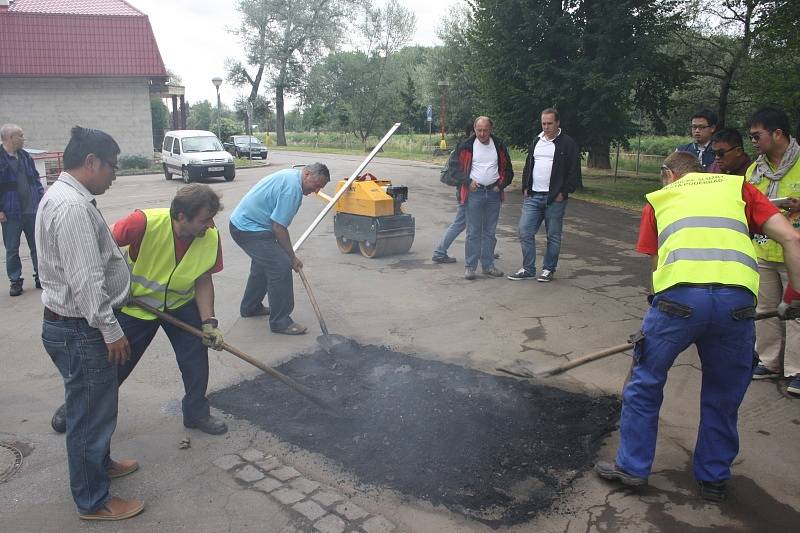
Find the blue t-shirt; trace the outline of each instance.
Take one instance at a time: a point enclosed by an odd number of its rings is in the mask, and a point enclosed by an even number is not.
[[[287,228],[299,209],[302,201],[303,195],[301,180],[301,171],[297,169],[285,169],[270,175],[259,181],[242,199],[231,214],[230,221],[235,227],[242,231],[271,231],[273,221]]]

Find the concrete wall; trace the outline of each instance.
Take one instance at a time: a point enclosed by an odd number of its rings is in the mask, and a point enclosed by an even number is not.
[[[10,122],[20,125],[24,129],[27,146],[55,151],[63,151],[69,139],[69,130],[75,125],[100,129],[112,135],[122,148],[121,156],[138,155],[153,156],[152,126],[149,91],[147,78],[10,78],[0,77],[0,124]]]

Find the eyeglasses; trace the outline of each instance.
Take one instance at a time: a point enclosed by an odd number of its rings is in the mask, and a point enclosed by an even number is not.
[[[766,130],[759,130],[759,131],[747,133],[751,141],[759,141],[761,135],[766,134],[772,133],[770,132]]]
[[[706,125],[692,124],[691,127],[692,130],[704,130],[711,127],[710,125]]]
[[[727,150],[714,150],[713,152],[715,156],[715,157],[720,159],[730,152],[740,147],[736,146],[733,146],[735,147],[732,147]]]

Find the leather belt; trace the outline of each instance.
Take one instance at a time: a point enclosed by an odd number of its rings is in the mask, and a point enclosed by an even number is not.
[[[81,320],[85,320],[81,317],[69,317],[61,316],[45,306],[43,314],[44,320],[53,321],[58,321]]]

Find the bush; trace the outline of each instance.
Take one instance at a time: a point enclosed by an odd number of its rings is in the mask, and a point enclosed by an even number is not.
[[[153,165],[153,163],[151,159],[147,157],[139,155],[131,155],[129,156],[124,156],[119,158],[118,162],[120,169],[146,169]]]

